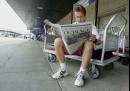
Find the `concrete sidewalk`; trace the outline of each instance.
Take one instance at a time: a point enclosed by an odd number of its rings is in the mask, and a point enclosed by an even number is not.
[[[114,69],[109,71],[104,69],[101,70],[101,78],[97,79],[91,79],[88,74],[88,79],[87,79],[84,87],[78,87],[74,86],[74,82],[76,78],[74,77],[77,72],[79,69],[81,62],[74,60],[66,59],[67,67],[67,69],[70,74],[70,75],[66,77],[59,80],[57,81],[59,82],[61,87],[63,91],[129,91],[129,67],[128,65],[126,66],[121,65],[119,62],[116,62],[114,63],[115,65]],[[53,63],[49,62],[50,65],[54,73],[55,72],[59,69],[59,63],[57,62]]]
[[[52,71],[49,64],[44,55],[38,43],[34,41],[27,40],[21,39],[23,40],[16,39],[15,41],[13,40],[9,40],[11,41],[7,44],[6,42],[2,42],[2,44],[0,44],[0,91],[61,91],[61,89],[58,83],[50,77],[49,76],[52,72]]]
[[[118,63],[115,63],[115,68],[113,70],[109,71],[102,69],[101,72],[101,78],[97,79],[92,79],[88,76],[87,80],[86,81],[85,86],[80,88],[75,86],[74,87],[74,82],[76,78],[74,77],[77,72],[78,71],[80,66],[80,62],[73,60],[69,61],[71,60],[66,60],[68,71],[71,74],[68,77],[60,79],[61,80],[58,80],[61,85],[61,86],[63,90],[64,91],[129,91],[129,68]],[[54,72],[56,72],[57,69],[58,71],[59,66],[58,62],[54,63],[50,63],[51,66]]]
[[[75,76],[74,78],[75,72],[76,74],[79,68],[80,64],[80,62],[79,61],[71,60],[66,59],[67,66],[67,70],[71,74],[65,78],[63,78],[59,80],[54,80],[49,76],[58,70],[59,66],[58,62],[54,63],[50,63],[47,59],[47,55],[42,51],[42,43],[40,42],[30,40],[20,39],[9,39],[8,43],[4,41],[0,43],[0,91],[129,91],[129,66],[123,66],[120,64],[116,62],[115,64],[115,68],[114,69],[110,71],[102,70],[102,75],[100,79],[98,79],[94,80],[88,77],[85,86],[81,88],[74,86]]]

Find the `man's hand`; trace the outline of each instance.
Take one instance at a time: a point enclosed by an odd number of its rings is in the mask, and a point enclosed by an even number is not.
[[[58,31],[57,32],[54,28],[50,28],[46,31],[49,33],[53,32],[53,34],[57,37],[61,37],[61,36]]]
[[[96,40],[96,35],[91,34],[89,38],[89,40],[95,42]]]
[[[95,45],[99,45],[103,42],[99,39],[96,39],[96,35],[91,34],[89,38],[89,41],[93,41],[93,43],[97,44]]]
[[[53,29],[53,33],[58,37],[62,36],[58,33],[60,32],[58,32],[54,30]]]

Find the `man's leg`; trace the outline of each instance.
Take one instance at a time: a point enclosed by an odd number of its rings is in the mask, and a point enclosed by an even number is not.
[[[89,63],[92,56],[94,45],[93,41],[89,41],[89,40],[85,42],[84,47],[82,58],[82,61],[79,72],[77,73],[77,77],[75,81],[75,85],[78,86],[83,86],[84,84],[84,80],[83,79],[86,71],[86,67],[87,68]]]
[[[93,41],[86,41],[86,43],[85,43],[83,52],[82,59],[81,68],[86,69],[88,66],[93,53],[94,44]]]
[[[64,44],[61,38],[56,38],[54,42],[55,50],[56,52],[56,56],[58,60],[60,63],[64,63]]]
[[[56,53],[56,56],[59,62],[60,66],[60,67],[59,71],[52,75],[52,78],[57,79],[61,78],[62,77],[69,75],[68,74],[66,71],[66,64],[64,60],[64,48],[65,50],[64,44],[61,38],[56,38],[54,42],[55,49]]]

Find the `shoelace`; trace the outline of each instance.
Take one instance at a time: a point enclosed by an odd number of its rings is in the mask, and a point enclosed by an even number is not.
[[[62,71],[60,68],[59,71],[58,70],[57,75],[62,76],[63,76],[63,74],[67,71]]]
[[[80,71],[77,75],[78,78],[83,78],[84,74],[85,73],[81,71],[81,73]]]

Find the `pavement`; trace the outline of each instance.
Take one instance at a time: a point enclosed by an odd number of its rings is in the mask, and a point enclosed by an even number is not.
[[[47,60],[47,54],[43,52],[43,43],[40,42],[27,39],[15,38],[1,38],[0,36],[0,91],[129,91],[129,65],[125,66],[120,64],[119,62],[114,62],[115,66],[114,69],[109,71],[104,69],[101,70],[101,78],[97,79],[92,79],[88,76],[84,87],[78,87],[74,86],[75,76],[74,78],[75,72],[76,74],[79,69],[80,65],[81,62],[75,60],[67,59],[66,60],[67,65],[67,69],[70,74],[70,75],[64,78],[57,80],[51,79],[50,75],[57,71],[59,67],[59,63],[58,62],[52,63]]]

